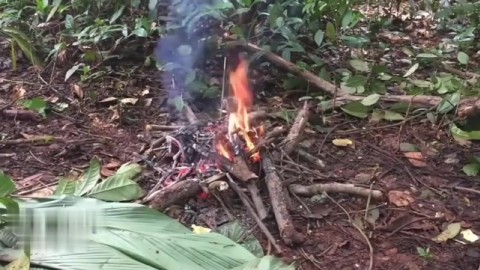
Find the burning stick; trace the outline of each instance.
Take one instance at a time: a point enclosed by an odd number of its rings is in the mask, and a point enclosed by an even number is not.
[[[289,132],[289,133],[283,142],[285,145],[284,151],[288,155],[295,151],[295,149],[300,141],[301,141],[301,135],[307,123],[309,115],[309,106],[308,101],[305,101],[304,105],[302,109],[298,114],[293,125],[292,126]]]
[[[233,162],[220,162],[223,169],[234,176],[238,179],[246,183],[247,188],[251,194],[251,197],[256,209],[259,216],[262,220],[267,216],[267,212],[260,196],[260,193],[256,184],[257,179],[258,181],[258,176],[249,169],[244,159],[239,156],[235,156]]]
[[[305,236],[301,233],[296,230],[294,226],[287,208],[286,203],[286,198],[285,191],[283,187],[282,182],[276,172],[276,168],[271,160],[267,155],[263,155],[263,168],[266,175],[266,181],[270,196],[272,204],[273,212],[274,212],[280,234],[285,243],[290,246],[295,245],[302,244],[305,240]]]

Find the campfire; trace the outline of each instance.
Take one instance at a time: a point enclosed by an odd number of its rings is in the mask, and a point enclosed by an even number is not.
[[[235,192],[277,252],[281,254],[281,249],[270,231],[263,222],[269,214],[274,216],[280,236],[286,245],[297,245],[304,242],[306,236],[296,230],[287,208],[288,194],[283,180],[277,172],[274,161],[281,160],[283,156],[294,154],[309,162],[321,170],[325,167],[324,162],[298,147],[309,116],[310,104],[306,100],[303,107],[298,113],[292,126],[288,130],[282,126],[272,128],[265,120],[269,114],[254,109],[253,93],[249,83],[248,72],[249,66],[247,60],[241,60],[229,74],[230,95],[224,101],[226,116],[220,121],[207,120],[199,121],[188,105],[183,108],[189,124],[184,126],[158,125],[149,125],[148,130],[151,135],[159,138],[140,151],[139,157],[159,174],[159,179],[156,184],[145,197],[142,202],[162,211],[175,204],[184,202],[193,197],[205,199],[213,196],[219,201],[230,220],[235,219],[224,202],[232,197],[227,192]],[[318,184],[307,187],[299,185],[290,185],[290,191],[305,196],[323,191],[346,192],[362,196],[369,196],[371,190],[342,183],[330,183],[328,184]],[[272,212],[267,211],[262,198],[267,198]],[[382,196],[381,192],[375,190],[372,197],[377,198]],[[160,163],[164,166],[155,165]]]

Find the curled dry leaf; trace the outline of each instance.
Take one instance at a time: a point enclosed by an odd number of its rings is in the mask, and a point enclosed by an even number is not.
[[[399,191],[393,190],[388,192],[388,198],[389,202],[399,207],[409,206],[410,204],[414,202],[414,200],[410,193],[405,191]]]
[[[446,242],[446,241],[455,237],[458,235],[461,229],[461,223],[459,222],[457,223],[453,223],[448,225],[447,228],[443,231],[437,236],[432,239],[434,241],[438,243]]]
[[[84,95],[84,93],[81,87],[77,84],[70,84],[70,88],[74,96],[78,97],[79,99],[83,99]]]
[[[353,145],[353,141],[349,139],[335,139],[331,142],[335,145],[338,146],[346,147],[345,146]]]
[[[14,100],[20,100],[24,98],[26,93],[26,90],[20,85],[16,85],[13,89],[10,99],[13,101]]]
[[[403,154],[408,158],[408,159],[411,164],[416,167],[423,167],[427,166],[427,165],[421,152],[407,152]]]

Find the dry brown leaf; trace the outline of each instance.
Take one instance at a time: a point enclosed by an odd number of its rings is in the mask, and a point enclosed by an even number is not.
[[[53,195],[55,191],[55,187],[47,187],[42,189],[41,189],[37,191],[31,193],[26,195],[33,197],[42,198],[48,197]]]
[[[79,99],[83,99],[84,95],[84,93],[82,89],[79,85],[74,83],[70,85],[70,88],[74,96],[78,97]]]
[[[21,85],[16,85],[13,90],[13,93],[11,95],[11,100],[19,100],[24,98],[25,97],[26,91]]]
[[[414,202],[414,200],[410,193],[405,191],[399,191],[393,190],[388,192],[388,198],[389,202],[399,207],[409,206],[410,204]]]
[[[408,159],[411,164],[416,167],[423,167],[427,166],[427,165],[424,160],[424,158],[421,152],[405,152],[404,154]]]
[[[102,167],[100,172],[102,176],[107,177],[109,177],[115,174],[115,171],[109,169],[104,167]]]
[[[113,161],[103,166],[104,168],[111,169],[116,169],[120,167],[121,165],[121,163],[117,161]]]

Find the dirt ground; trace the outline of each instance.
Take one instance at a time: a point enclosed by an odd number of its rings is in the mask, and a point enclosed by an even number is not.
[[[449,240],[445,243],[439,244],[431,240],[443,231],[448,224],[461,221],[462,227],[480,235],[480,177],[466,177],[461,170],[468,157],[480,153],[480,147],[476,142],[469,146],[460,145],[451,138],[446,127],[433,126],[426,118],[393,125],[386,123],[373,124],[347,117],[342,113],[327,114],[328,123],[322,125],[318,119],[311,119],[303,141],[311,154],[325,161],[325,167],[322,171],[294,156],[295,166],[284,166],[279,163],[277,168],[288,182],[303,184],[338,182],[370,186],[387,194],[401,194],[405,206],[396,206],[391,197],[385,202],[369,202],[365,199],[343,194],[330,194],[331,200],[324,197],[300,198],[292,197],[290,211],[298,230],[307,235],[307,241],[299,247],[288,247],[279,242],[285,252],[281,257],[287,262],[294,262],[302,269],[367,269],[371,259],[371,250],[375,269],[448,269],[477,270],[480,264],[480,251],[478,242],[471,244],[459,239]],[[153,139],[145,127],[150,124],[172,125],[181,120],[170,112],[165,101],[166,93],[160,88],[158,72],[146,70],[133,74],[127,79],[110,75],[82,87],[81,94],[68,83],[63,82],[64,70],[55,70],[39,75],[22,64],[18,70],[0,69],[0,108],[19,108],[10,104],[13,94],[23,91],[28,98],[41,96],[55,104],[69,104],[68,108],[60,112],[48,112],[46,119],[34,118],[20,119],[2,114],[0,118],[0,137],[12,142],[6,145],[0,143],[0,167],[16,181],[20,194],[29,195],[57,183],[56,177],[84,170],[92,158],[97,156],[104,165],[111,162],[122,163],[132,161],[145,143]],[[285,93],[279,92],[257,101],[256,106],[273,114],[289,109],[297,110],[302,107],[295,97],[282,97]],[[234,201],[235,212],[253,231],[268,252],[275,255],[262,233],[253,227],[251,220],[241,203]],[[407,159],[399,147],[399,143],[409,143],[417,146],[423,157],[421,163]],[[153,171],[148,168],[141,181],[146,191],[157,182]],[[140,98],[138,103],[114,107],[115,102],[104,100],[109,97],[124,98]],[[29,142],[28,138],[40,135],[59,137],[61,141],[38,143]],[[280,239],[274,218],[270,215],[265,222],[276,239]],[[354,144],[347,147],[339,147],[332,144],[332,139],[350,139]],[[196,104],[197,114],[219,120],[201,110],[210,106],[200,102]],[[378,210],[369,213],[372,224],[361,223],[367,206]],[[204,203],[211,210],[219,207],[213,198]],[[417,248],[429,249],[428,256],[421,256]]]

